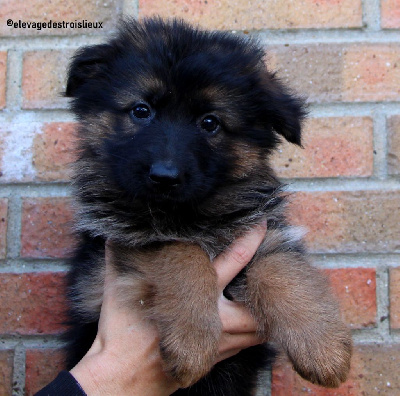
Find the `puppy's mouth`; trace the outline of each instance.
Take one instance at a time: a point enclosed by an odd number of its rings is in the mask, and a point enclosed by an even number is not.
[[[148,186],[145,195],[141,198],[154,209],[159,209],[167,211],[179,211],[187,206],[193,207],[197,207],[204,198],[205,200],[206,194],[201,190],[193,190],[188,184],[176,184],[169,187],[159,185],[153,186]]]
[[[187,198],[186,194],[184,194],[180,188],[175,189],[156,191],[153,189],[147,192],[145,199],[155,204],[172,204],[177,203],[175,204],[183,203],[187,202]]]

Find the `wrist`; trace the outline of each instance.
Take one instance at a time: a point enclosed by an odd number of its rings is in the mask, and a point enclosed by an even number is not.
[[[160,396],[168,396],[178,389],[176,383],[164,373],[160,367],[161,361],[158,357],[152,356],[148,356],[137,366],[128,364],[118,357],[104,351],[86,355],[70,372],[88,396]]]
[[[110,370],[105,370],[103,364],[104,358],[101,353],[95,353],[97,354],[87,355],[69,372],[71,373],[88,396],[107,395],[111,395],[110,391],[113,385],[112,382],[112,376],[110,380]],[[118,386],[118,387],[122,386],[122,378]],[[110,367],[113,367],[112,363],[110,363]]]

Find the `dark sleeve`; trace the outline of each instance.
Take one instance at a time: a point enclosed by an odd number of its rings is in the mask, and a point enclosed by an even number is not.
[[[33,396],[87,396],[86,394],[79,384],[75,379],[70,373],[66,371],[62,371],[51,383],[39,391]]]

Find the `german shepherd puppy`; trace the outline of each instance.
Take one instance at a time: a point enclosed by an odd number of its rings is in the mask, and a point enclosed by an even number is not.
[[[269,162],[270,155],[282,138],[301,146],[301,122],[305,115],[303,101],[291,94],[265,66],[263,50],[253,40],[228,33],[203,31],[176,20],[149,19],[141,22],[126,19],[116,37],[104,44],[85,47],[77,52],[70,66],[66,91],[78,120],[79,156],[75,165],[74,183],[77,206],[77,223],[80,239],[69,277],[69,293],[71,328],[66,337],[69,341],[69,366],[76,364],[89,348],[95,336],[102,300],[105,240],[111,240],[123,299],[134,309],[141,309],[157,326],[160,336],[160,348],[166,369],[182,387],[175,395],[252,395],[257,372],[265,366],[266,345],[250,348],[214,366],[221,328],[217,305],[218,298],[216,276],[211,260],[248,229],[266,219],[268,227],[265,239],[251,262],[226,289],[226,296],[246,304],[257,323],[259,336],[266,342],[272,342],[286,353],[297,372],[308,381],[328,387],[336,387],[346,379],[350,364],[351,338],[347,329],[340,319],[337,304],[323,275],[308,263],[299,230],[287,224],[284,213],[285,197]]]

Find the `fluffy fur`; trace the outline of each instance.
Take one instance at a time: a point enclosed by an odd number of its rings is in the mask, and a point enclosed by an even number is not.
[[[79,120],[79,158],[76,162],[74,184],[77,207],[77,225],[81,241],[71,265],[69,292],[71,328],[67,335],[70,367],[86,353],[95,336],[102,297],[105,239],[113,241],[116,270],[119,274],[121,298],[134,309],[143,309],[159,329],[161,350],[166,369],[183,386],[176,395],[251,395],[254,389],[257,372],[264,367],[269,353],[266,344],[250,348],[213,367],[221,326],[218,314],[216,276],[211,261],[239,236],[266,217],[268,226],[266,237],[252,261],[227,288],[226,295],[245,304],[257,321],[259,337],[275,344],[287,354],[297,372],[309,381],[329,387],[335,387],[345,380],[349,369],[351,342],[349,332],[339,318],[338,308],[324,276],[308,263],[299,231],[288,224],[284,216],[285,200],[281,186],[270,166],[268,158],[282,138],[297,145],[301,145],[301,122],[305,114],[303,101],[291,94],[266,67],[263,60],[265,54],[257,44],[249,39],[221,32],[207,32],[193,28],[181,21],[152,19],[141,22],[126,20],[116,37],[104,44],[83,48],[77,52],[70,66],[66,95],[72,98],[72,108]]]

